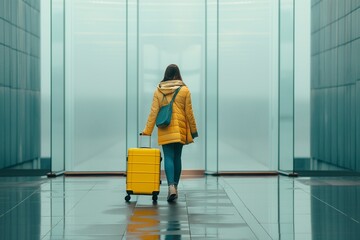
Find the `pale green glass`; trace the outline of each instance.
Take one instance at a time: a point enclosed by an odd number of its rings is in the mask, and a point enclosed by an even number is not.
[[[279,76],[279,151],[279,171],[289,172],[293,172],[294,144],[294,58],[294,4],[293,0],[280,0],[280,31],[280,44],[279,55],[280,59]]]
[[[305,0],[303,1],[295,1],[295,34],[294,45],[295,49],[294,78],[294,152],[294,158],[310,158],[310,60],[311,43],[310,39],[311,31],[311,0]]]
[[[143,130],[138,127],[139,117],[138,100],[139,102],[138,93],[139,76],[138,55],[139,48],[138,45],[138,28],[139,0],[128,0],[126,7],[127,14],[126,23],[126,67],[126,140],[127,138],[126,145],[127,148],[133,148],[139,146],[138,139],[138,134]]]
[[[41,158],[51,158],[51,20],[51,1],[41,1],[41,66],[41,129]]]
[[[126,60],[126,0],[122,1],[66,1],[66,8],[66,105],[66,171],[120,171],[126,169]]]
[[[262,171],[277,170],[276,161],[277,136],[276,132],[277,114],[277,92],[276,88],[278,53],[273,51],[277,48],[278,39],[277,24],[278,15],[277,10],[277,1],[249,1],[228,0],[219,2],[219,87],[218,91],[219,105],[218,113],[219,119],[219,171]]]
[[[52,17],[51,34],[52,38],[51,47],[52,54],[51,59],[52,59],[51,72],[51,111],[52,115],[51,126],[51,161],[51,168],[52,172],[60,172],[64,170],[65,154],[64,150],[65,146],[64,142],[65,140],[65,129],[64,116],[65,112],[64,99],[65,92],[64,85],[65,78],[64,71],[64,32],[64,0],[52,0],[52,12],[51,19]]]
[[[205,61],[206,65],[206,113],[206,158],[205,171],[208,173],[214,173],[218,172],[218,0],[208,0],[206,7],[206,57]]]

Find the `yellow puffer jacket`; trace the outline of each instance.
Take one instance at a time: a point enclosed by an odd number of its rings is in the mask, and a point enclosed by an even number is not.
[[[147,135],[151,135],[155,125],[157,115],[161,106],[168,104],[171,100],[176,89],[181,87],[174,101],[171,121],[170,125],[164,128],[158,128],[158,144],[161,145],[179,142],[183,144],[188,144],[193,142],[193,138],[198,136],[195,118],[194,117],[191,100],[191,95],[189,90],[182,80],[168,80],[160,83],[154,93],[151,109],[143,134]]]

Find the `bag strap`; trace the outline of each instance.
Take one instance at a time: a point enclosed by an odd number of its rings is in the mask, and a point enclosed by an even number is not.
[[[171,105],[173,103],[176,97],[182,86],[180,86],[174,93],[174,94],[170,103]]]

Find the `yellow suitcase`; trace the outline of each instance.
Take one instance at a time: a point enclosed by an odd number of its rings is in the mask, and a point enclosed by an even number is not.
[[[161,154],[160,149],[155,148],[151,148],[151,138],[149,147],[131,148],[128,149],[127,163],[126,180],[126,189],[127,195],[124,199],[128,202],[131,198],[131,194],[140,195],[152,195],[152,200],[157,202],[159,191],[160,193],[161,176],[160,172],[161,166]]]

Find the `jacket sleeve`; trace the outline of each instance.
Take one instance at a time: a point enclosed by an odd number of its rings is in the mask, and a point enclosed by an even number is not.
[[[154,93],[152,104],[149,116],[144,130],[143,129],[143,134],[147,135],[151,135],[153,131],[156,122],[156,118],[158,114],[160,107],[158,99],[156,95],[157,89]]]
[[[189,90],[186,96],[185,111],[187,120],[189,124],[191,134],[193,138],[198,137],[197,127],[196,126],[196,122],[193,111],[192,107],[191,94]]]

